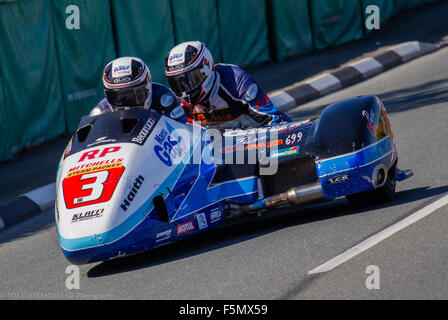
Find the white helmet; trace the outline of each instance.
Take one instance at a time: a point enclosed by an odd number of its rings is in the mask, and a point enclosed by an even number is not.
[[[152,88],[151,75],[148,67],[141,59],[134,57],[122,57],[109,62],[104,69],[103,78],[104,91],[107,99],[110,105],[115,108],[126,107],[142,107],[147,110],[149,109],[152,101]]]
[[[206,47],[204,43],[197,41],[192,42],[185,42],[178,45],[171,50],[167,56],[165,62],[165,74],[169,84],[174,93],[188,105],[192,106],[201,102],[210,92],[216,81],[216,76],[214,60],[210,52]]]

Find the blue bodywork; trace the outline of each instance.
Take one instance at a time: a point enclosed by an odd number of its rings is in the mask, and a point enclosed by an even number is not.
[[[388,169],[394,168],[398,159],[392,133],[384,108],[378,98],[370,96],[350,99],[328,107],[320,118],[277,126],[269,129],[277,133],[278,149],[275,154],[280,160],[280,164],[309,159],[315,163],[315,173],[325,199],[330,200],[375,189],[372,179],[373,170],[381,165]],[[163,198],[169,221],[162,221],[151,198],[135,212],[134,216],[146,216],[141,222],[131,227],[125,235],[119,238],[109,235],[106,243],[91,247],[83,247],[82,243],[70,242],[59,236],[63,252],[67,259],[75,264],[91,263],[143,251],[176,241],[200,232],[214,228],[226,222],[226,201],[231,200],[238,203],[252,203],[260,199],[258,170],[252,171],[252,167],[242,170],[245,174],[232,178],[233,174],[217,182],[218,173],[225,165],[201,162],[200,164],[180,163],[173,173],[177,175],[175,184]],[[258,143],[246,138],[244,145],[249,146]],[[341,120],[340,113],[348,111],[349,116]],[[207,142],[202,145],[203,152],[209,152]],[[326,130],[336,132],[331,138]],[[235,138],[234,142],[235,146],[241,143]]]

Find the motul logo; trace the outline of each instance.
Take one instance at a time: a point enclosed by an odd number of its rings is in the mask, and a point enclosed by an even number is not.
[[[177,227],[177,234],[179,235],[195,230],[193,220],[191,220],[187,222],[179,225]]]

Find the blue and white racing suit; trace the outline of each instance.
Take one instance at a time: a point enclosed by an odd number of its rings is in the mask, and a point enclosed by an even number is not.
[[[179,104],[176,96],[172,92],[171,90],[160,84],[152,82],[152,99],[150,109],[158,112],[159,114],[164,115],[182,123],[186,123],[187,119],[185,114],[182,108]],[[107,111],[113,111],[113,109],[110,105],[106,98],[103,98],[98,104],[91,112],[91,114],[99,113]]]
[[[269,126],[292,121],[288,116],[280,112],[277,108],[249,74],[237,66],[228,64],[218,64],[215,66],[216,74],[216,82],[207,100],[200,103],[194,106],[189,106],[181,102],[189,121],[200,121],[202,125],[217,126],[223,128],[250,127]]]

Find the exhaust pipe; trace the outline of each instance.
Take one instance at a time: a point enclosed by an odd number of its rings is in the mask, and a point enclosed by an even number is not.
[[[379,188],[383,186],[386,182],[388,173],[386,166],[383,164],[379,164],[381,165],[376,166],[373,171],[371,180],[373,185],[375,188]]]
[[[303,205],[325,199],[322,190],[321,184],[318,182],[315,183],[289,189],[288,191],[280,194],[268,197],[250,204],[243,205],[231,202],[227,203],[226,208],[231,215],[231,217],[241,216],[248,213],[258,211],[264,209],[270,209],[289,204],[296,206]]]

